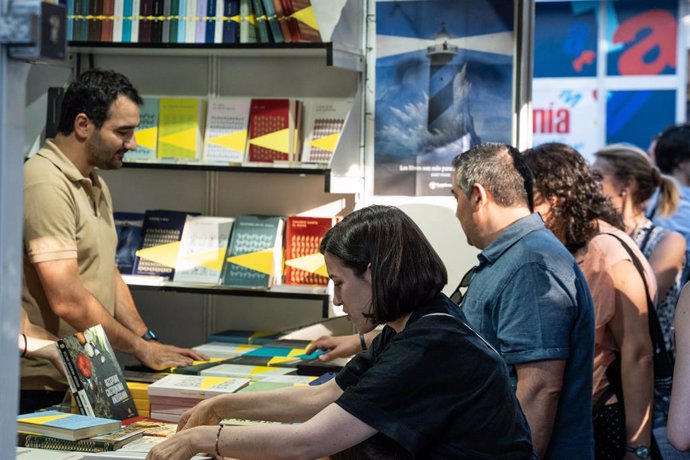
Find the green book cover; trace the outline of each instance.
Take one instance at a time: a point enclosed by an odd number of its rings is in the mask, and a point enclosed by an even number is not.
[[[143,97],[144,102],[140,109],[140,123],[135,132],[135,137],[137,145],[136,150],[128,151],[125,155],[125,161],[148,161],[156,159],[157,139],[158,135],[159,113],[159,98],[153,97]]]
[[[194,160],[198,159],[203,143],[202,127],[204,126],[205,108],[204,100],[197,98],[160,98],[159,115],[158,148],[157,155],[159,159],[173,159]]]

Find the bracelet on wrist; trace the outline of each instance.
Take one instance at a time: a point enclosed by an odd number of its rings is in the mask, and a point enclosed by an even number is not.
[[[219,424],[218,430],[216,434],[215,443],[215,452],[216,456],[221,458],[223,457],[220,452],[219,450],[220,438],[221,432],[224,426],[223,424]]]
[[[22,357],[22,358],[26,356],[28,349],[28,344],[26,334],[22,333],[21,335],[22,335],[24,343],[24,347],[22,352],[20,356]]]
[[[363,333],[359,333],[359,338],[362,351],[363,351],[367,350],[367,346],[364,334]]]

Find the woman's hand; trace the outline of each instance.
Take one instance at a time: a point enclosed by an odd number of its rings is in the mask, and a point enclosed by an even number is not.
[[[189,429],[194,427],[206,425],[217,425],[222,418],[217,412],[216,407],[220,397],[222,396],[217,396],[202,401],[192,408],[184,412],[179,420],[177,430],[180,431]]]
[[[305,353],[309,354],[316,350],[327,350],[327,352],[319,356],[318,358],[323,361],[329,361],[336,358],[352,356],[362,350],[358,335],[348,335],[346,336],[323,336],[314,341],[307,349]]]
[[[147,455],[146,460],[188,460],[205,449],[203,446],[207,448],[215,442],[215,431],[218,427],[198,427],[179,432],[153,447]],[[216,452],[207,452],[212,456]]]

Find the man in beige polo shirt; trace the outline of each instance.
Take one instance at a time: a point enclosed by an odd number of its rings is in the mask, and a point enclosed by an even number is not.
[[[113,348],[132,354],[144,364],[155,369],[192,364],[192,360],[207,358],[192,350],[159,343],[138,312],[130,292],[115,265],[116,235],[113,219],[111,194],[96,170],[121,168],[125,152],[136,148],[134,129],[139,125],[139,107],[142,101],[137,91],[123,74],[95,69],[84,72],[69,87],[64,95],[57,135],[46,143],[24,166],[24,246],[22,303],[30,322],[43,330],[45,339],[53,339],[102,323]],[[46,360],[23,358],[21,364],[21,385],[20,412],[24,413],[61,401],[67,386],[64,376]]]

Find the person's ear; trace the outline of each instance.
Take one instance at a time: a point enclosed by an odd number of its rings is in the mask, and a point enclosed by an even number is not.
[[[474,208],[478,208],[488,203],[490,195],[489,193],[483,185],[476,183],[472,186],[472,191],[470,195],[470,202]]]
[[[78,139],[82,140],[86,139],[89,135],[91,122],[87,115],[83,113],[79,113],[75,118],[74,123],[74,132]]]

